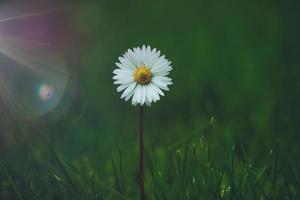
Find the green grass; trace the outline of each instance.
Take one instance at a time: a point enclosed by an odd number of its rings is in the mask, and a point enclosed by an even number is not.
[[[167,148],[154,148],[147,145],[146,156],[146,191],[148,199],[158,200],[163,199],[169,200],[218,199],[299,199],[300,178],[298,161],[288,162],[283,153],[280,152],[280,141],[275,141],[273,149],[263,155],[258,155],[264,159],[258,160],[246,150],[245,146],[241,144],[234,144],[220,155],[217,151],[218,146],[213,137],[214,124],[210,123],[205,127],[188,135],[177,143]],[[129,158],[124,156],[124,151],[118,149],[107,164],[107,172],[102,172],[94,168],[90,161],[86,158],[69,164],[60,153],[55,150],[49,140],[45,138],[44,142],[28,147],[28,156],[25,166],[19,166],[23,171],[18,173],[10,169],[8,164],[2,161],[0,167],[1,186],[0,191],[0,199],[33,200],[62,199],[93,200],[110,199],[129,200],[138,198],[138,189],[136,171],[126,166]]]

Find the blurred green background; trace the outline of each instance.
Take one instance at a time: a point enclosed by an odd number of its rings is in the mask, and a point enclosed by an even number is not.
[[[299,3],[295,1],[264,1],[254,0],[250,1],[166,0],[142,1],[138,0],[122,1],[124,0],[104,1],[88,1],[66,2],[68,9],[66,16],[71,32],[67,32],[70,36],[70,43],[81,49],[78,54],[67,53],[67,65],[76,93],[67,110],[61,115],[54,117],[55,113],[64,106],[59,105],[53,112],[34,120],[23,120],[23,126],[3,126],[1,133],[1,160],[5,162],[16,179],[22,176],[23,168],[26,164],[28,149],[33,148],[33,157],[37,160],[44,160],[41,165],[36,164],[36,173],[44,174],[42,165],[47,166],[47,153],[41,155],[35,148],[44,149],[44,136],[50,139],[52,146],[66,161],[75,165],[81,172],[85,168],[92,169],[105,180],[109,180],[113,173],[112,158],[122,152],[126,169],[126,177],[134,179],[138,161],[138,114],[139,108],[121,100],[112,79],[112,72],[118,57],[128,49],[145,44],[160,49],[172,63],[174,68],[170,76],[175,83],[161,100],[145,110],[145,140],[148,151],[158,155],[168,152],[171,147],[191,133],[202,130],[211,118],[215,118],[213,134],[216,160],[226,159],[223,153],[235,144],[242,145],[259,163],[273,147],[277,140],[280,145],[280,154],[292,163],[299,169],[300,94],[299,43]],[[6,124],[5,117],[1,117],[1,124]]]
[[[171,89],[161,101],[146,110],[146,135],[148,144],[160,147],[171,145],[190,132],[197,129],[213,116],[219,129],[217,133],[223,145],[237,141],[242,141],[255,150],[266,147],[278,137],[291,152],[297,149],[299,138],[299,94],[300,90],[297,39],[298,33],[296,23],[300,16],[292,2],[271,1],[267,2],[253,1],[249,2],[237,1],[228,2],[214,1],[153,1],[149,2],[139,1],[98,1],[91,3],[83,3],[79,5],[72,19],[78,31],[84,32],[92,44],[84,54],[78,67],[80,93],[78,103],[65,117],[57,122],[56,126],[63,126],[66,138],[61,142],[70,148],[69,154],[77,157],[77,154],[95,152],[95,158],[101,155],[109,155],[112,150],[119,147],[126,149],[135,146],[138,121],[138,109],[119,99],[120,95],[115,92],[116,86],[112,84],[112,72],[118,57],[129,48],[148,44],[159,49],[172,61],[174,68],[171,74],[174,84]],[[77,116],[82,116],[76,125],[72,124]],[[84,114],[79,108],[84,107]]]

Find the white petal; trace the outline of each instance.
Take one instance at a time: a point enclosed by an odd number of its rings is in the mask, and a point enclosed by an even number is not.
[[[155,91],[162,96],[164,96],[164,94],[161,89],[157,86],[153,84],[152,85],[154,86],[152,86]]]
[[[151,95],[153,102],[155,102],[159,100],[161,98],[159,96],[153,87],[155,86],[151,85],[153,84],[149,85],[149,89],[148,90],[150,95]]]
[[[137,103],[141,103],[142,93],[142,86],[138,84],[135,89],[133,97],[132,102],[133,105]]]
[[[136,86],[136,82],[132,83],[126,88],[126,89],[121,96],[121,98],[127,97],[133,90],[134,92],[134,90]]]
[[[124,57],[119,57],[120,64],[118,64],[116,63],[117,66],[121,68],[126,68],[134,70],[136,68],[134,64],[130,62],[130,61],[126,56]]]
[[[132,84],[123,84],[117,87],[117,91],[120,92],[122,91],[131,85]]]
[[[172,82],[170,78],[164,77],[153,77],[151,81],[153,83],[159,87],[160,88],[165,90],[169,90],[167,86],[172,84]]]
[[[151,88],[148,87],[151,85],[146,85],[146,89],[145,87],[146,91],[146,102],[150,103],[151,105],[152,99]]]
[[[134,82],[134,78],[133,77],[131,78],[127,77],[129,78],[116,79],[118,80],[114,81],[114,84],[126,84],[133,83]]]
[[[146,87],[144,86],[142,86],[142,96],[141,105],[143,105],[145,103],[146,99]]]
[[[127,101],[133,96],[135,89],[134,89],[125,97],[125,101]]]
[[[134,73],[134,71],[130,69],[126,69],[122,68],[124,69],[115,69],[113,72],[113,74],[117,75],[122,74],[133,75]]]

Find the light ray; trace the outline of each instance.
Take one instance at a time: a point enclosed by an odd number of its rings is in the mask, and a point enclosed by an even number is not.
[[[5,35],[6,36],[0,35],[0,41],[11,40],[15,40],[15,42],[20,42],[27,43],[33,45],[48,47],[57,49],[64,50],[80,52],[87,52],[88,50],[89,49],[77,48],[68,46],[56,45],[55,44],[41,41],[18,37],[9,36]]]
[[[0,90],[2,96],[10,97],[12,100],[6,101],[8,104],[13,103],[19,106],[21,105],[26,112],[21,113],[18,108],[15,113],[19,112],[20,115],[40,116],[54,109],[58,104],[63,96],[69,81],[69,74],[65,67],[63,59],[57,51],[49,50],[49,48],[42,48],[39,46],[27,42],[17,41],[13,39],[5,40],[1,39],[0,46],[0,52],[11,60],[15,64],[3,64],[0,66],[0,70],[11,70],[16,69],[16,73],[14,76],[21,75],[19,79],[24,81],[24,84],[28,84],[29,89],[25,93],[25,95],[31,95],[30,103],[26,102],[18,105],[22,99],[18,93],[19,88],[17,89],[19,83],[15,83],[9,91],[6,89],[6,94]],[[52,88],[51,96],[48,96],[42,102],[40,98],[41,97],[38,89],[45,84]],[[6,85],[3,81],[8,77],[2,77],[1,85],[7,87],[10,81]],[[20,67],[24,67],[25,71],[17,70]],[[44,89],[42,95],[45,95],[45,91]],[[17,94],[15,97],[11,96]],[[10,91],[11,95],[8,94]]]
[[[3,39],[3,37],[0,37],[0,52],[15,61],[20,64],[20,66],[26,67],[36,73],[41,74],[45,74],[45,68],[51,68],[56,71],[61,73],[66,74],[66,71],[61,68],[63,64],[60,59],[56,56],[50,54],[54,54],[53,51],[49,51],[49,49],[44,48],[31,43],[25,40],[24,41],[12,39],[8,40]]]
[[[23,122],[25,115],[26,110],[24,109],[27,107],[22,100],[20,102],[16,102],[16,97],[13,92],[15,90],[14,89],[7,80],[6,80],[2,77],[0,77],[0,78],[1,98],[9,111],[6,115],[10,115],[12,120],[16,123],[12,123],[16,126],[16,125],[20,127],[21,129],[25,128],[25,124]]]
[[[0,23],[14,20],[23,19],[25,18],[32,17],[36,16],[49,14],[57,11],[59,9],[55,9],[51,10],[42,12],[33,13],[21,15],[10,17],[2,19],[0,19]]]

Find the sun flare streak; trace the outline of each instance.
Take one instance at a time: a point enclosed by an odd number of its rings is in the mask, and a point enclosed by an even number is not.
[[[36,6],[34,7],[28,7],[20,9],[21,5],[14,7],[15,5],[10,4],[5,7],[0,6],[0,95],[0,101],[4,105],[3,109],[7,110],[14,119],[16,124],[21,124],[22,119],[39,117],[54,110],[62,100],[69,84],[69,72],[66,66],[65,54],[67,47],[59,41],[64,41],[65,21],[57,21],[61,16],[52,14],[62,9]]]
[[[22,15],[14,16],[6,18],[0,19],[0,24],[1,22],[5,22],[9,21],[22,19],[26,18],[31,17],[42,15],[50,14],[58,11],[60,9],[54,9],[52,10],[44,11],[33,13],[26,14]]]

